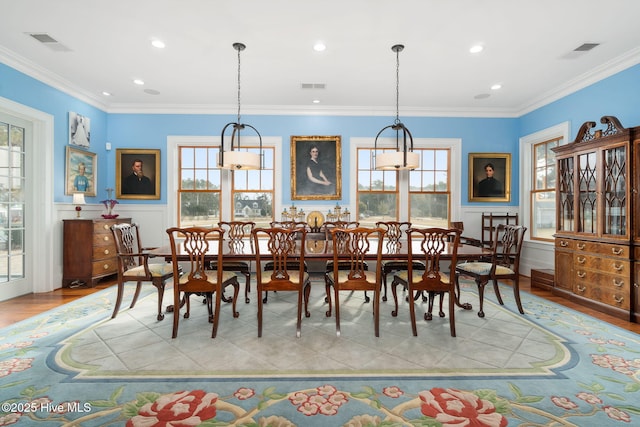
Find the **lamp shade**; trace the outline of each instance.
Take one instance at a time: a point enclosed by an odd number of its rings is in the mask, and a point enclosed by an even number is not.
[[[405,169],[412,170],[419,167],[420,158],[419,154],[411,151],[401,152],[403,151],[394,151],[392,152],[387,152],[381,153],[376,156],[375,167],[378,170],[400,170]],[[404,160],[406,155],[406,161]]]
[[[73,195],[73,199],[72,204],[77,205],[82,205],[86,204],[85,200],[84,193],[74,193]]]
[[[218,163],[222,169],[243,170],[260,169],[261,163],[260,155],[256,153],[244,151],[226,151],[222,157],[222,162],[220,152],[218,155]]]

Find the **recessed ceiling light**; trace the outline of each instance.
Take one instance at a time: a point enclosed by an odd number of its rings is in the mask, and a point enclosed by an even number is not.
[[[499,84],[495,84],[491,86],[491,89],[494,90],[498,90],[502,88],[502,85],[498,83]]]
[[[485,48],[481,45],[475,45],[471,47],[469,51],[471,52],[469,53],[480,53]]]
[[[313,49],[318,52],[321,52],[325,50],[326,49],[326,45],[322,42],[319,41],[314,44]]]
[[[312,102],[315,104],[319,104],[320,102],[320,100],[316,99],[315,98]]]
[[[133,82],[134,84],[139,85],[143,85],[145,84],[143,80],[139,79],[134,79]]]
[[[157,48],[161,49],[165,48],[166,45],[165,44],[163,41],[156,39],[151,42],[152,46],[156,47]]]
[[[112,94],[111,93],[107,91],[103,91],[102,94],[105,96],[112,96]]]

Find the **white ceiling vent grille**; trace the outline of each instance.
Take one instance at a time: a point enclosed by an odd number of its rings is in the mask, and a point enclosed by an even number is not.
[[[325,89],[326,87],[327,86],[323,83],[302,83],[301,86],[302,89]]]
[[[52,50],[56,51],[65,52],[71,51],[71,49],[60,43],[55,39],[48,34],[44,33],[29,33],[29,37],[30,36]]]
[[[579,52],[585,52],[589,51],[598,46],[599,46],[599,43],[585,43],[575,49],[574,50],[574,51]]]

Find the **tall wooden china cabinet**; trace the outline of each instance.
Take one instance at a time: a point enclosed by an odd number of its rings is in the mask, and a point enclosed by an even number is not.
[[[557,171],[556,198],[557,230],[555,236],[555,292],[590,307],[627,320],[639,322],[640,300],[638,293],[640,248],[640,237],[637,213],[640,208],[638,193],[640,186],[640,127],[624,128],[614,116],[603,116],[600,121],[604,125],[602,129],[595,129],[596,122],[587,122],[582,125],[575,140],[571,143],[555,148]]]

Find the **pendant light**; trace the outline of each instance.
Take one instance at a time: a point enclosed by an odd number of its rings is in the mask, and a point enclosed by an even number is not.
[[[250,125],[241,123],[240,107],[241,103],[240,62],[240,53],[247,47],[242,43],[234,43],[233,47],[237,52],[238,60],[237,89],[238,93],[237,98],[238,104],[237,121],[226,124],[222,130],[221,136],[220,151],[218,158],[218,166],[223,169],[240,170],[261,169],[262,145],[262,141],[261,136],[257,129]],[[246,128],[250,128],[256,133],[259,139],[259,154],[247,151],[240,151],[240,131]],[[231,134],[230,149],[225,152],[225,133],[230,126],[233,130]]]
[[[386,151],[376,155],[375,160],[375,170],[411,170],[419,167],[419,154],[413,152],[413,139],[410,132],[399,119],[399,53],[404,49],[404,45],[398,44],[391,47],[391,50],[396,53],[396,118],[393,124],[385,127],[379,131],[375,138],[374,147],[374,152],[377,152],[377,147],[378,139],[382,133],[388,129],[393,129],[396,133],[396,151]],[[400,148],[400,139],[402,139],[402,152]]]

